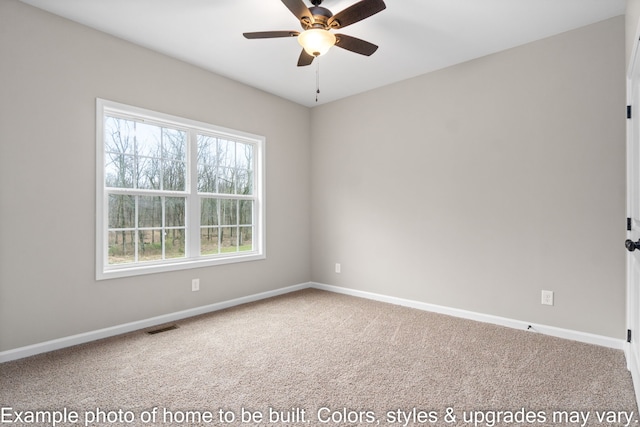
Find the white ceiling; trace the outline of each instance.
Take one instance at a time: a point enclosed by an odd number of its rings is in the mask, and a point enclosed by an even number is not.
[[[306,106],[315,106],[566,31],[623,14],[625,10],[625,0],[386,0],[386,10],[339,31],[380,45],[378,51],[368,58],[336,47],[320,58],[320,96],[316,104],[316,62],[306,67],[295,66],[301,49],[295,38],[247,40],[242,36],[243,32],[275,30],[301,30],[297,18],[278,0],[21,0],[26,3],[195,65]],[[336,14],[357,0],[325,0],[322,5]]]

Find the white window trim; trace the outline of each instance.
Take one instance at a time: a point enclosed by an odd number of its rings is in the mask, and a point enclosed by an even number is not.
[[[174,271],[265,259],[266,255],[265,234],[265,204],[264,200],[265,164],[264,155],[266,138],[262,136],[218,126],[102,99],[96,98],[96,280],[100,280]],[[192,207],[187,212],[186,224],[187,234],[187,254],[193,254],[186,258],[164,260],[158,263],[148,262],[133,265],[127,264],[112,266],[108,265],[108,252],[106,243],[108,239],[107,223],[108,219],[108,202],[105,190],[104,135],[104,116],[105,112],[158,122],[180,128],[188,128],[191,133],[189,140],[194,141],[196,132],[202,132],[230,138],[237,141],[245,141],[255,145],[254,186],[255,197],[254,216],[254,230],[253,234],[254,250],[250,252],[241,252],[208,256],[192,255],[199,254],[200,218],[199,199],[197,191],[197,155],[194,142],[190,143],[188,150],[189,161],[188,163],[187,192],[179,194],[187,197],[187,205]]]

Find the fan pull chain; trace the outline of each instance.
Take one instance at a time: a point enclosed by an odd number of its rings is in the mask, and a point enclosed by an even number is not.
[[[316,59],[317,68],[316,66],[316,102],[318,102],[318,96],[320,93],[320,82],[319,84],[320,79],[319,74],[320,76],[320,61],[318,57]]]

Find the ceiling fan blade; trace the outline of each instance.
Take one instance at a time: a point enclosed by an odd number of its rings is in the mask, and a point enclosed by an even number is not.
[[[243,36],[248,39],[258,39],[268,38],[291,37],[299,36],[299,32],[295,31],[266,31],[262,32],[253,32],[243,33]]]
[[[314,20],[313,15],[305,4],[302,0],[281,0],[284,5],[301,21],[305,20],[309,22],[309,24],[313,24]]]
[[[378,48],[378,46],[369,42],[350,36],[342,34],[335,34],[336,38],[336,42],[335,46],[357,53],[367,56],[372,55]]]
[[[354,23],[358,22],[375,14],[385,9],[386,6],[383,0],[362,0],[345,9],[328,19],[327,24],[332,28],[343,28]]]
[[[315,57],[309,54],[303,49],[302,50],[297,65],[298,66],[306,66],[310,65],[313,61]]]

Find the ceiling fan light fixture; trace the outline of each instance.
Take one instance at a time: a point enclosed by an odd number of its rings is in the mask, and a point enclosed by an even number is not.
[[[298,41],[299,43],[309,55],[316,56],[320,56],[326,53],[336,42],[336,38],[334,34],[324,29],[314,28],[316,29],[309,29],[303,32],[298,35]]]

